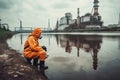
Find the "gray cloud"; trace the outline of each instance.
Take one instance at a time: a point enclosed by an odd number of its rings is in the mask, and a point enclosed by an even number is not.
[[[120,3],[120,0],[106,0],[109,2],[113,4],[116,3]]]
[[[15,23],[13,22],[13,23],[11,22],[13,21],[15,20],[13,19],[15,19],[19,16],[21,15],[22,9],[21,8],[22,0],[0,0],[0,18],[8,22],[9,24],[9,22],[12,23],[13,24]],[[10,21],[8,21],[9,19]]]
[[[70,6],[70,4],[66,2],[58,2],[60,3],[55,3],[53,6],[53,8],[58,9],[62,9],[71,7]]]
[[[120,8],[120,4],[119,6],[120,0],[104,0],[104,2],[103,0],[101,4],[104,6],[102,8],[115,9],[116,9]]]
[[[11,1],[7,0],[0,0],[0,9],[10,9],[13,5],[13,3]]]
[[[38,5],[40,6],[37,6],[38,11],[39,10],[44,10],[42,11],[46,10],[46,8],[42,6]]]
[[[52,26],[55,26],[56,22],[56,19],[61,17],[64,16],[64,13],[68,12],[68,11],[72,13],[73,17],[77,18],[76,17],[76,10],[79,6],[81,14],[79,15],[84,15],[84,13],[90,12],[92,8],[94,0],[88,1],[90,0],[50,0],[52,1],[46,0],[14,0],[0,0],[0,17],[3,21],[7,22],[13,27],[19,25],[18,19],[16,18],[20,18],[25,21],[22,22],[26,25],[24,26],[37,26],[35,25],[47,26],[46,23],[47,23],[47,19],[50,18],[52,22],[51,23]],[[99,8],[99,12],[102,17],[105,24],[107,25],[113,23],[117,23],[118,21],[118,15],[120,11],[120,5],[119,7],[120,0],[99,0],[100,4],[99,2],[100,7]],[[42,22],[39,22],[40,21]]]
[[[15,12],[19,12],[20,7],[22,3],[22,0],[0,0],[0,11],[5,12],[3,11],[7,12],[5,11],[9,12],[10,11]]]

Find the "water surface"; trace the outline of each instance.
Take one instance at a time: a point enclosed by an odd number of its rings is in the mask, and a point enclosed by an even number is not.
[[[47,47],[49,56],[46,61],[46,66],[47,64],[49,68],[45,71],[45,73],[49,80],[120,80],[119,74],[120,72],[120,37],[118,34],[114,35],[112,35],[112,33],[108,35],[107,33],[103,34],[103,33],[95,35],[87,33],[82,34],[78,34],[77,33],[73,34],[42,34],[43,39],[39,39],[39,43],[40,45],[44,45]],[[23,50],[23,46],[28,34],[26,33],[21,33],[23,34],[18,34],[14,35],[11,39],[7,40],[9,47],[16,50],[21,54]]]

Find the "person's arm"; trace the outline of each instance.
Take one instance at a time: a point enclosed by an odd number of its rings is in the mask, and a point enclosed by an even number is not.
[[[30,48],[34,51],[38,51],[36,52],[40,51],[44,51],[41,46],[38,45],[37,40],[36,42],[33,36],[32,36],[30,37],[29,37],[28,41]]]

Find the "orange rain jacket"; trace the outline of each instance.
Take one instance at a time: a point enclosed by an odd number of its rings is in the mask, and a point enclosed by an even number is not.
[[[38,39],[42,32],[43,31],[39,28],[35,28],[32,32],[28,37],[26,41],[25,41],[23,55],[25,56],[23,57],[30,58],[38,58],[41,60],[39,61],[44,61],[46,58],[46,53],[42,47],[40,46],[39,45]]]

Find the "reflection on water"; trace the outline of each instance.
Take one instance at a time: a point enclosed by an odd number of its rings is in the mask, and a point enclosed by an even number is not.
[[[21,33],[20,36],[21,44],[23,44],[22,35]]]
[[[93,69],[97,70],[95,69],[97,69],[97,65],[98,61],[97,56],[98,53],[100,48],[101,48],[101,45],[100,45],[102,42],[102,37],[100,36],[85,36],[71,35],[56,35],[57,46],[58,45],[59,45],[60,43],[61,47],[65,48],[65,51],[69,53],[71,53],[72,47],[76,47],[77,49],[77,55],[79,58],[80,50],[80,49],[84,49],[86,53],[87,52],[90,52],[92,56],[93,60]]]
[[[120,72],[119,68],[120,66],[120,57],[119,59],[120,53],[119,55],[120,47],[120,37],[114,37],[96,36],[88,35],[90,36],[80,35],[54,34],[42,34],[43,39],[39,39],[40,45],[44,45],[47,47],[49,55],[48,59],[46,61],[47,66],[48,64],[49,69],[45,71],[44,70],[44,75],[50,80],[119,80],[118,72],[119,74]],[[17,34],[7,41],[7,42],[9,46],[10,47],[17,50],[18,52],[22,53],[23,49],[23,45],[26,39],[28,34]]]
[[[56,34],[56,39],[58,46],[60,43],[61,47],[65,48],[65,51],[69,53],[71,53],[72,47],[76,47],[77,49],[77,53],[79,57],[79,52],[80,48],[85,50],[85,52],[94,52],[96,49],[98,51],[100,49],[100,45],[102,42],[102,37],[100,36],[79,36],[71,35],[73,36],[69,35],[59,35],[61,36],[57,35]]]

